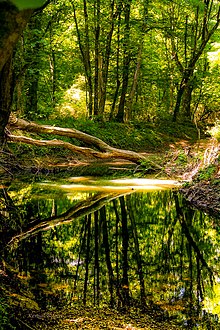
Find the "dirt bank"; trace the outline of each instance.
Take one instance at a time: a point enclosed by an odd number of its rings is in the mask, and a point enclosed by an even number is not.
[[[210,181],[202,181],[195,183],[191,184],[190,186],[181,188],[180,191],[189,202],[192,205],[216,217],[220,217],[220,177],[216,177],[214,180]]]

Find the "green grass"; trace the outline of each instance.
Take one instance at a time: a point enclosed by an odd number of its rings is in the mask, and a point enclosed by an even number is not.
[[[151,151],[162,147],[165,145],[178,139],[187,139],[195,140],[197,137],[197,132],[195,127],[190,123],[175,123],[163,121],[157,123],[137,122],[126,124],[114,122],[98,122],[91,120],[79,119],[77,120],[70,116],[44,121],[38,121],[39,124],[44,124],[72,128],[82,131],[88,134],[96,136],[112,146],[123,149],[130,149],[136,151]],[[64,139],[67,141],[77,143],[72,139]],[[47,135],[41,135],[45,138],[49,138]]]

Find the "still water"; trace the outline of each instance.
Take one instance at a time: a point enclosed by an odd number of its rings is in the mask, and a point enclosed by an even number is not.
[[[98,181],[92,178],[72,178],[67,182],[58,183],[50,182],[29,184],[17,182],[1,187],[0,194],[0,225],[2,260],[16,270],[19,277],[26,281],[32,292],[35,300],[42,309],[64,306],[79,302],[85,305],[110,306],[119,310],[123,310],[134,307],[165,317],[170,317],[184,329],[218,329],[220,313],[220,230],[217,220],[190,207],[179,193],[176,185],[173,181],[131,180]]]

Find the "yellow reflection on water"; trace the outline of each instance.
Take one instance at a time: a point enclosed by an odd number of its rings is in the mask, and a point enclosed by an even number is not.
[[[211,297],[206,297],[204,300],[203,305],[205,310],[210,313],[215,314],[217,314],[219,318],[220,316],[220,279],[217,279],[217,283],[214,284],[213,288],[213,292]]]
[[[138,191],[147,191],[162,190],[174,188],[180,186],[179,182],[172,180],[145,179],[140,178],[140,179],[136,178],[132,179],[118,179],[112,180],[98,179],[90,177],[70,177],[71,184],[59,184],[43,183],[43,185],[60,189],[68,191],[107,191],[127,192]]]

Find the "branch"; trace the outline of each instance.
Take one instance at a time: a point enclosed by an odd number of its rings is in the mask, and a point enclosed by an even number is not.
[[[110,146],[99,138],[90,135],[74,129],[40,125],[32,122],[28,122],[22,119],[11,116],[9,120],[9,128],[15,128],[26,131],[30,132],[52,134],[69,137],[71,138],[75,138],[87,144],[95,147],[99,150],[91,149],[93,148],[79,147],[71,143],[56,139],[52,140],[38,140],[30,138],[23,136],[18,136],[11,134],[7,134],[8,139],[13,142],[20,142],[34,145],[38,146],[61,147],[68,149],[76,153],[82,154],[86,156],[92,156],[96,158],[104,159],[119,158],[131,161],[135,163],[139,163],[143,160],[147,160],[144,156],[138,153],[129,150],[125,150],[114,148]]]

